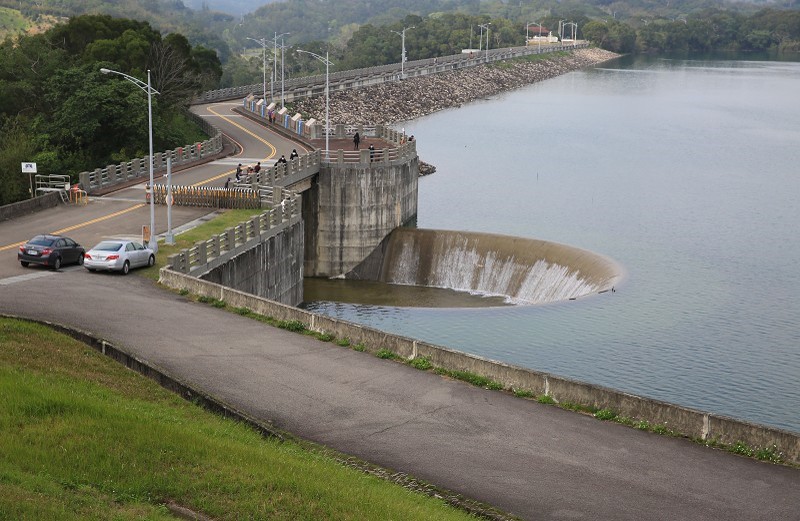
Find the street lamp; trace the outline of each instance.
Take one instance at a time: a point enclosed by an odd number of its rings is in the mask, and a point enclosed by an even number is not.
[[[287,48],[284,44],[283,37],[292,33],[289,32],[278,34],[275,31],[275,36],[273,40],[274,46],[275,65],[274,70],[274,75],[277,81],[277,51],[278,47],[277,42],[280,37],[281,43],[280,47],[281,51],[281,107],[284,108],[284,50]]]
[[[404,79],[404,64],[406,60],[405,35],[406,30],[415,28],[415,26],[411,26],[403,28],[402,32],[392,30],[390,31],[400,36],[401,36],[402,47],[401,58],[401,79]]]
[[[529,34],[528,30],[530,25],[534,25],[534,24],[539,26],[539,29],[537,37],[538,48],[539,52],[541,48],[541,40],[542,26],[540,23],[536,22],[530,22],[526,24],[526,49],[527,47],[529,38]]]
[[[326,101],[325,124],[325,145],[326,161],[329,161],[329,134],[330,136],[329,127],[329,66],[333,65],[328,58],[328,51],[326,51],[325,57],[315,53],[299,49],[295,52],[309,54],[326,65],[326,76],[325,93]]]
[[[247,39],[258,43],[262,46],[263,50],[263,95],[264,105],[266,106],[267,102],[266,89],[266,42],[265,38],[259,39],[261,40],[247,37]]]
[[[145,92],[148,98],[148,118],[149,140],[149,178],[150,210],[150,240],[147,245],[152,248],[155,253],[158,249],[157,240],[155,240],[155,221],[154,198],[153,148],[152,111],[152,93],[161,94],[151,86],[150,68],[147,71],[147,83],[129,75],[121,72],[101,67],[100,72],[104,74],[116,74],[121,76]]]
[[[487,45],[485,53],[485,61],[489,62],[488,61],[489,39],[489,28],[488,26],[492,24],[488,23],[484,24],[479,24],[479,28],[480,26],[482,30],[481,33],[481,38],[484,27],[486,29],[487,39]],[[480,48],[480,43],[479,45],[479,50]]]

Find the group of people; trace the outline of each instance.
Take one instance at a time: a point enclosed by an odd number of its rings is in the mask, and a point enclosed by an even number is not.
[[[246,170],[243,170],[243,166],[240,162],[237,166],[235,173],[236,181],[241,181],[243,177],[248,179],[254,174],[258,174],[261,170],[261,162],[259,161],[255,166],[251,165],[247,166]]]

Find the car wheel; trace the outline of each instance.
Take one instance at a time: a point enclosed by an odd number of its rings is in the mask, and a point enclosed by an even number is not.
[[[80,254],[78,258],[77,263],[79,266],[84,264],[84,254]]]
[[[154,255],[151,254],[148,260],[148,267],[152,267],[155,263],[155,259]]]
[[[62,262],[61,258],[60,257],[56,257],[53,263],[53,269],[57,271],[58,270],[60,269]]]
[[[123,265],[122,269],[122,273],[123,275],[127,275],[129,273],[130,269],[130,265],[129,261],[126,260]]]
[[[20,262],[20,263],[22,267],[27,268],[29,266],[29,262],[23,261]]]

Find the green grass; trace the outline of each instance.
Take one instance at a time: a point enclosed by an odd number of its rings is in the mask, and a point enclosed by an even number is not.
[[[469,519],[468,515],[440,502],[339,464],[320,449],[312,451],[297,443],[265,439],[244,425],[218,417],[186,401],[68,337],[36,324],[0,318],[0,435],[0,519],[174,519],[164,505],[170,501],[217,519]]]
[[[395,353],[388,349],[384,348],[380,348],[376,353],[376,357],[383,359],[395,359],[399,357]]]
[[[432,368],[432,364],[428,357],[420,357],[412,360],[408,362],[409,365],[417,369],[421,370],[426,371]]]
[[[436,374],[446,376],[469,383],[476,386],[491,390],[503,390],[503,385],[502,384],[480,375],[466,371],[450,370],[443,368],[435,368]]]
[[[234,226],[264,212],[264,209],[236,209],[232,210],[221,210],[221,214],[209,221],[175,236],[175,245],[168,245],[163,242],[159,242],[159,250],[156,256],[156,264],[152,267],[136,271],[153,280],[159,280],[159,270],[167,264],[169,256],[177,253],[184,249],[193,247],[196,242],[210,239],[212,236],[223,233],[226,229]]]

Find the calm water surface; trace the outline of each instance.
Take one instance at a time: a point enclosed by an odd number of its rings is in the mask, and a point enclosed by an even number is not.
[[[609,62],[596,69],[573,73],[488,100],[405,123],[406,132],[416,135],[421,158],[436,165],[438,172],[420,180],[418,226],[428,228],[490,232],[556,241],[606,254],[624,265],[627,275],[615,292],[566,303],[535,307],[447,308],[412,308],[316,301],[309,306],[324,313],[491,358],[692,407],[800,432],[800,239],[800,97],[800,63],[662,59],[648,57]]]

